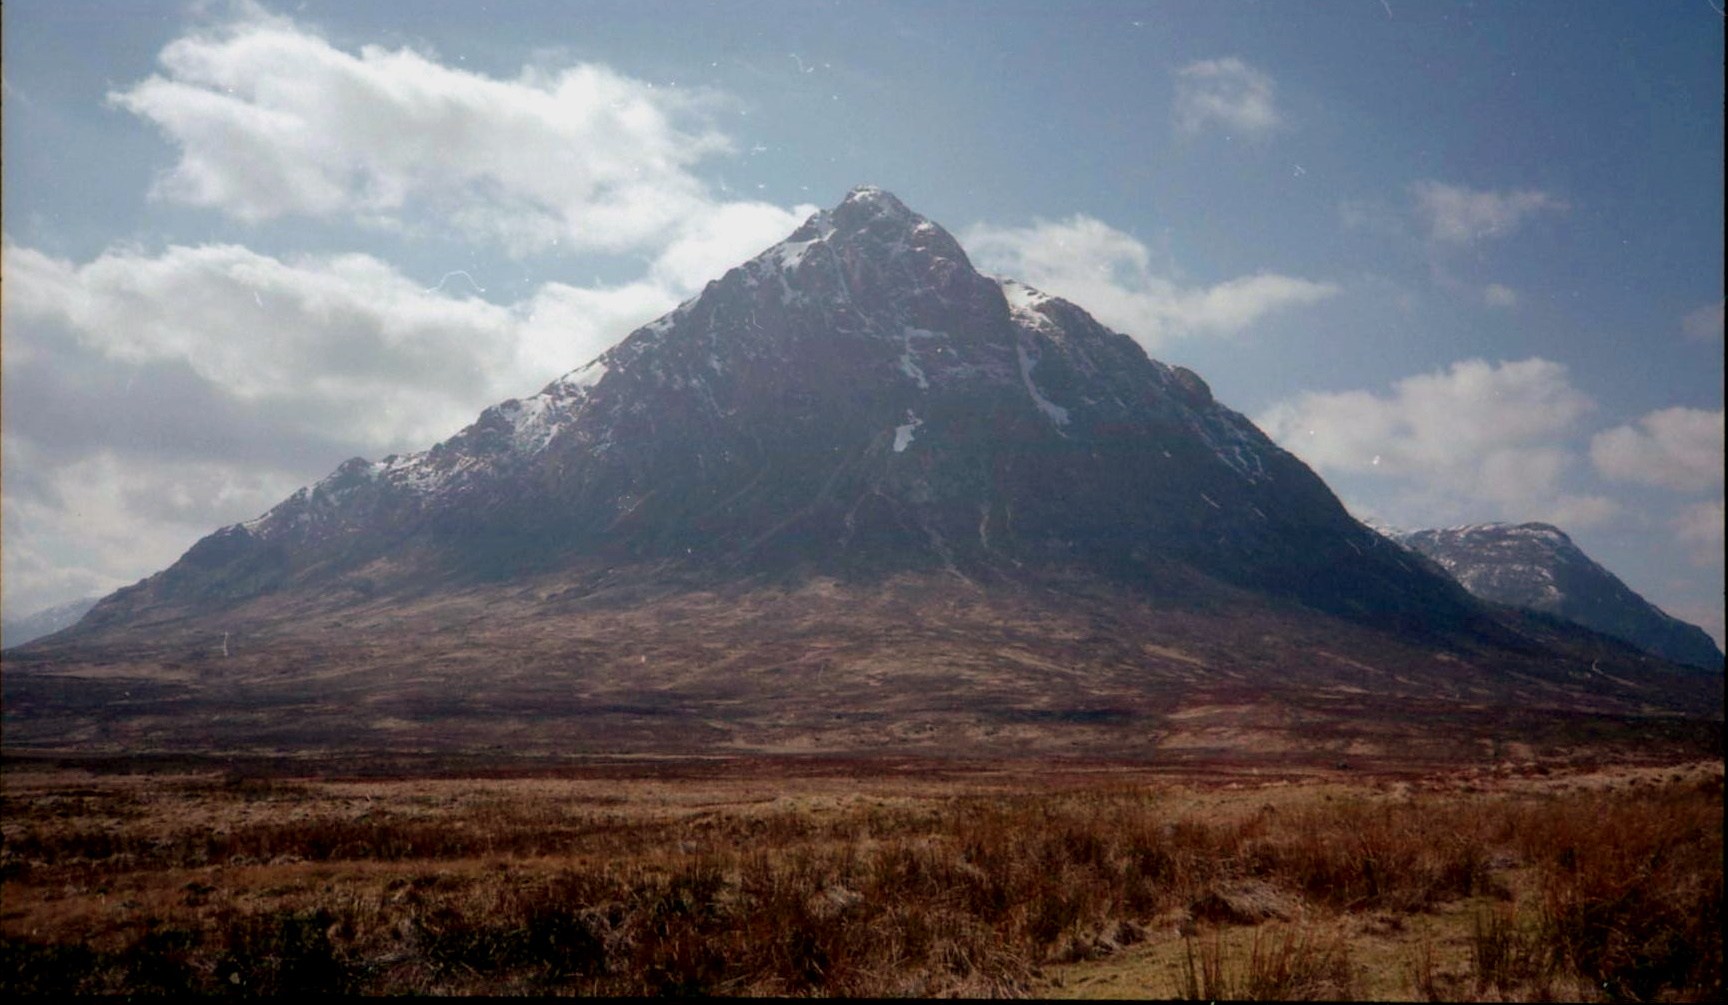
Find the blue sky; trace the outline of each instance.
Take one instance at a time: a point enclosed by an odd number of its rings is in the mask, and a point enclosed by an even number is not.
[[[976,3],[414,2],[258,4],[15,0],[4,5],[4,604],[8,616],[126,584],[160,569],[215,527],[252,517],[349,458],[426,448],[501,399],[535,392],[862,183],[881,185],[956,234],[979,266],[1072,298],[1162,360],[1185,365],[1322,474],[1357,515],[1404,527],[1548,519],[1662,607],[1723,637],[1723,13],[1709,0],[1650,3]]]

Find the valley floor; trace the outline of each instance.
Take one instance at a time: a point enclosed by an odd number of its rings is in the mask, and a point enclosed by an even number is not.
[[[1498,1000],[1719,999],[1722,993],[1722,763],[1514,763],[1381,774],[1312,768],[1181,771],[1126,764],[761,758],[597,759],[563,766],[325,763],[115,762],[9,756],[4,767],[0,989],[10,993],[661,993]]]

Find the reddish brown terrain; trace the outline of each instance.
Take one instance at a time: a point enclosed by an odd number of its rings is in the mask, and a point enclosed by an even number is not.
[[[1182,368],[1160,363],[1071,303],[974,270],[950,234],[867,186],[598,358],[420,454],[349,462],[254,520],[213,531],[168,569],[104,598],[75,626],[4,653],[4,989],[18,992],[1016,994],[1098,991],[1207,997],[1720,997],[1722,674],[1678,665],[1555,616],[1482,602],[1434,564],[1355,521],[1320,479]]]
[[[949,761],[783,757],[528,761],[418,758],[276,761],[242,758],[8,759],[4,778],[3,981],[9,992],[798,994],[1495,1000],[1717,1000],[1721,994],[1722,770],[1720,761],[1615,764],[1511,759],[1476,767],[1393,772],[1216,764],[1202,771],[1090,760]]]
[[[1405,764],[1610,751],[1705,754],[1720,744],[1720,677],[1677,670],[1596,637],[1566,660],[1449,640],[1410,641],[1314,611],[1256,602],[1221,586],[1164,601],[1084,576],[983,585],[943,573],[848,584],[834,579],[669,587],[598,571],[591,581],[548,578],[365,602],[287,603],[273,595],[225,613],[226,632],[181,626],[6,656],[5,709],[8,750],[427,751],[547,755],[638,753],[847,753],[933,757],[1108,756],[1162,763],[1214,762]]]

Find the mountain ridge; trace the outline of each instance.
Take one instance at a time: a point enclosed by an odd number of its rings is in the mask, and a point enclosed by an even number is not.
[[[1722,670],[1724,654],[1703,630],[1663,612],[1578,548],[1570,536],[1554,525],[1540,522],[1512,523],[1497,522],[1391,533],[1392,538],[1436,561],[1477,597],[1560,616],[1628,642],[1664,658],[1708,670]]]
[[[1355,521],[1316,474],[1214,396],[1198,374],[1160,362],[1068,301],[975,269],[951,234],[868,185],[533,396],[501,402],[428,451],[346,463],[257,518],[212,532],[167,569],[105,598],[75,628],[8,654],[8,737],[31,743],[352,745],[423,749],[507,743],[541,749],[886,749],[884,745],[1106,751],[1285,750],[1464,750],[1521,724],[1562,744],[1573,721],[1720,716],[1720,691],[1614,640],[1479,601],[1436,565]]]
[[[880,189],[861,185],[836,208],[816,213],[790,236],[707,285],[703,292],[532,396],[487,408],[476,422],[427,452],[372,461],[356,458],[253,521],[226,527],[197,544],[175,567],[98,605],[92,624],[112,623],[132,601],[226,601],[303,579],[309,566],[355,564],[381,553],[341,555],[340,541],[364,531],[381,540],[454,548],[470,567],[497,566],[500,575],[558,554],[610,549],[665,558],[727,548],[737,557],[784,550],[789,538],[809,539],[796,559],[825,561],[824,550],[880,538],[954,568],[1079,549],[1103,564],[1131,564],[1154,552],[1340,609],[1376,610],[1414,570],[1396,556],[1359,563],[1379,540],[1350,519],[1322,482],[1239,414],[1216,403],[1199,375],[1157,361],[1068,301],[976,272],[954,238]],[[1424,582],[1421,603],[1392,603],[1414,625],[1419,605],[1468,621],[1473,613],[1447,585]],[[1333,596],[1315,588],[1320,570],[1335,579]],[[1327,541],[1334,554],[1305,554],[1314,541]]]
[[[99,595],[78,598],[44,607],[14,619],[6,620],[0,630],[5,646],[10,648],[56,632],[76,624],[103,596]]]

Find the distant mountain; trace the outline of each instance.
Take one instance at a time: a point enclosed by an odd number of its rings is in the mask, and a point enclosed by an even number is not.
[[[102,597],[88,597],[70,601],[43,609],[28,615],[0,623],[0,645],[7,647],[17,646],[73,625],[99,601]]]
[[[165,570],[102,600],[74,629],[7,655],[6,742],[426,749],[898,749],[927,744],[1073,752],[1289,751],[1298,743],[1360,755],[1438,747],[1478,751],[1496,729],[1533,743],[1541,715],[1563,732],[1577,716],[1720,715],[1719,691],[1630,646],[1480,602],[1435,565],[1354,521],[1319,477],[1214,396],[1198,374],[1160,362],[1068,301],[976,270],[952,235],[878,188],[861,187],[675,309],[530,397],[494,405],[454,437],[415,455],[350,460],[257,519],[216,530]]]
[[[1704,630],[1665,614],[1584,553],[1560,529],[1545,523],[1506,524],[1493,523],[1431,530],[1392,532],[1388,535],[1434,560],[1475,595],[1490,600],[1558,615],[1678,663],[1721,671],[1725,656]]]

